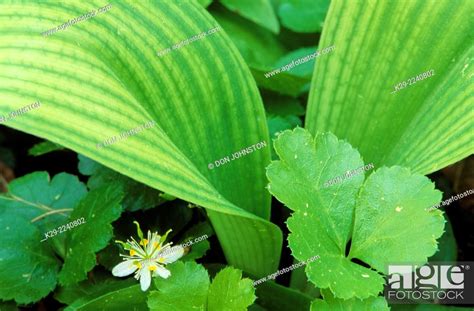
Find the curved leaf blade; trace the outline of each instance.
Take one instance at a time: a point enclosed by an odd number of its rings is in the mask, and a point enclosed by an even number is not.
[[[469,36],[473,21],[468,14],[474,10],[472,1],[417,1],[332,1],[320,43],[321,47],[333,44],[341,48],[330,57],[322,58],[316,63],[309,99],[306,127],[314,134],[319,131],[330,131],[358,148],[365,160],[379,166],[399,165],[411,168],[415,172],[426,174],[437,170],[461,159],[474,152],[474,115],[473,100],[468,98],[474,89],[472,82],[472,54],[474,50]],[[394,85],[432,69],[436,72],[434,76],[417,82],[393,94]]]
[[[0,80],[3,103],[0,107],[0,115],[15,110],[29,102],[41,100],[41,107],[5,124],[11,127],[45,138],[93,159],[129,177],[172,195],[207,208],[229,263],[255,275],[265,275],[275,270],[279,257],[282,237],[279,228],[268,222],[270,198],[265,191],[264,167],[270,158],[269,148],[262,149],[214,170],[207,169],[209,163],[261,141],[268,141],[263,106],[250,72],[227,36],[218,31],[159,57],[156,53],[195,35],[216,27],[216,23],[204,9],[194,2],[116,2],[108,12],[76,24],[44,38],[39,33],[100,6],[98,1],[87,3],[77,1],[66,4],[51,2],[0,5],[0,42],[2,62]],[[101,149],[95,145],[151,121],[155,121],[156,125]],[[246,176],[246,183],[231,176]],[[22,22],[11,23],[13,16]],[[224,76],[224,80],[209,77]]]

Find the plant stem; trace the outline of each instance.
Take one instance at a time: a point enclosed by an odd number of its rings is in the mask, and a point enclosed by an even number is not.
[[[72,211],[72,208],[66,208],[62,209],[52,210],[38,216],[31,220],[32,224],[33,223],[41,219],[50,215],[57,214],[55,213],[60,213],[65,216],[67,216],[62,213],[65,212]]]

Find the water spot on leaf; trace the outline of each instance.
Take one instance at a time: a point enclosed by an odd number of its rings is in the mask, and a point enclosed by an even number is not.
[[[398,205],[395,209],[396,212],[402,212],[400,211],[404,208],[403,207],[399,207]]]
[[[367,278],[369,278],[369,275],[367,274],[362,274],[362,277]]]

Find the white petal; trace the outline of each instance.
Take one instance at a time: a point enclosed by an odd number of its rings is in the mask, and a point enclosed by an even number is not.
[[[166,264],[171,263],[177,260],[183,256],[184,254],[184,249],[182,246],[178,245],[173,247],[169,250],[165,253],[167,254],[160,256],[162,255],[158,256],[165,259],[164,260],[163,263]]]
[[[131,274],[135,271],[137,270],[137,266],[133,264],[133,261],[131,261],[127,260],[120,263],[113,268],[112,273],[115,276],[119,277],[123,277],[127,276]]]
[[[149,287],[151,283],[151,273],[148,269],[148,267],[144,267],[140,272],[140,281],[141,289],[142,291],[146,291]]]
[[[171,275],[171,273],[170,271],[166,269],[161,266],[157,266],[157,270],[154,271],[154,275],[158,275],[163,278],[166,279]]]

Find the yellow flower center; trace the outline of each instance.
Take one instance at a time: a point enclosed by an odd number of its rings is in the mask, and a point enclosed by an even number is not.
[[[142,267],[141,263],[137,261],[137,262],[134,263],[140,270]]]
[[[140,243],[140,245],[146,246],[148,244],[148,240],[147,239],[143,239]]]
[[[166,258],[160,257],[158,260],[159,263],[164,263],[165,259]]]
[[[130,251],[130,256],[134,256],[136,253],[136,251],[132,249]]]
[[[151,271],[154,271],[158,268],[155,266],[150,266],[147,268]]]

